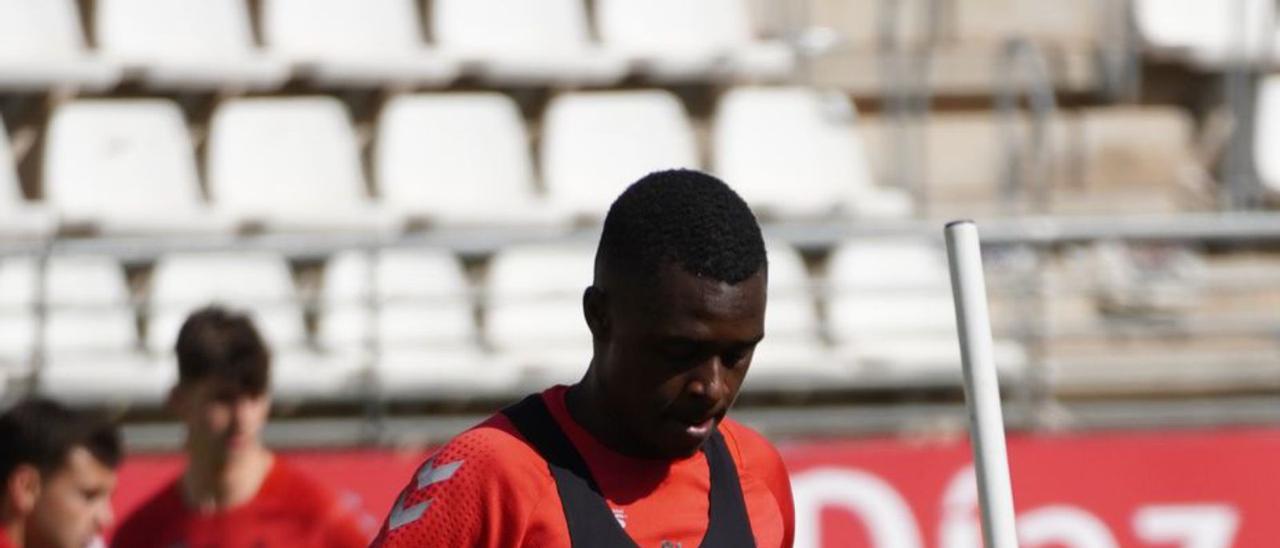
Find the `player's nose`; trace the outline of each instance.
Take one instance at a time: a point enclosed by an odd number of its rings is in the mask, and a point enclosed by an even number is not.
[[[115,515],[109,503],[99,505],[95,521],[96,532],[100,533],[110,528],[115,523]]]
[[[713,402],[718,402],[723,399],[726,388],[724,380],[724,366],[720,357],[713,356],[691,371],[692,377],[687,386],[688,391],[691,395],[700,399],[709,400]]]

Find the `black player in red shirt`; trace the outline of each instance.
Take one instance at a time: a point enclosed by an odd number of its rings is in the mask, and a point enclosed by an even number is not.
[[[584,316],[593,337],[593,356],[583,356],[585,376],[573,386],[558,386],[531,396],[450,441],[418,469],[391,510],[375,545],[382,548],[469,547],[477,548],[599,546],[775,548],[791,545],[795,525],[789,479],[778,453],[763,436],[726,417],[751,364],[755,346],[763,337],[768,264],[760,229],[747,204],[721,181],[702,173],[682,170],[653,173],[633,185],[613,204],[606,219],[597,254],[594,281],[583,296]]]
[[[371,536],[358,525],[356,514],[344,506],[335,494],[281,460],[263,446],[260,438],[270,407],[268,388],[270,354],[248,317],[213,307],[195,312],[182,326],[176,347],[180,380],[170,395],[170,406],[186,425],[188,465],[184,473],[155,494],[124,522],[113,538],[112,545],[121,548],[169,548],[175,546],[198,548],[364,548]]]

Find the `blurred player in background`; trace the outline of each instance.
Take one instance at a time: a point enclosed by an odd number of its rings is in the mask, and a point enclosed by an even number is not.
[[[188,466],[182,475],[156,493],[122,524],[112,543],[119,548],[168,548],[176,546],[207,548],[340,547],[366,547],[369,535],[358,526],[356,514],[343,506],[335,494],[279,459],[262,444],[261,435],[272,403],[268,392],[270,353],[253,324],[246,316],[210,306],[189,316],[181,329],[176,346],[179,380],[170,393],[169,407],[186,425]]]
[[[116,471],[122,451],[118,433],[113,425],[90,413],[73,411],[49,400],[35,399],[21,402],[0,416],[0,476],[3,480],[3,492],[0,496],[0,548],[84,548],[96,541],[113,520],[110,497],[116,482]]]
[[[614,202],[607,216],[597,252],[594,282],[585,292],[582,305],[595,348],[584,378],[573,386],[557,386],[531,396],[450,441],[418,470],[392,509],[374,546],[386,547],[651,546],[664,548],[790,546],[793,535],[793,510],[788,477],[777,451],[759,434],[724,416],[736,397],[763,333],[768,265],[760,229],[748,205],[723,182],[697,171],[656,172],[635,183]]]

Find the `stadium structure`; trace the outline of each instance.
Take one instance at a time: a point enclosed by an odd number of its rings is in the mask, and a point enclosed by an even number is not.
[[[118,412],[133,456],[122,481],[121,511],[173,472],[182,437],[163,405],[176,374],[172,348],[181,320],[196,307],[217,302],[252,313],[274,349],[275,414],[267,438],[356,495],[380,519],[423,452],[531,390],[579,379],[591,350],[580,306],[603,213],[623,187],[652,170],[689,166],[721,176],[750,203],[765,227],[770,260],[768,326],[734,415],[776,440],[793,471],[799,546],[977,547],[958,348],[941,226],[952,218],[976,218],[982,234],[1022,540],[1030,546],[1273,546],[1280,527],[1269,517],[1280,474],[1266,473],[1280,452],[1280,123],[1280,49],[1275,2],[1258,0],[0,0],[0,399],[38,394]]]

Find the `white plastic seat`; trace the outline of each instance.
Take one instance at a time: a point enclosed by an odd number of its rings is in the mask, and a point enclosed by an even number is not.
[[[594,250],[588,245],[548,244],[519,246],[500,250],[490,262],[486,285],[487,307],[485,320],[485,334],[488,342],[506,363],[526,371],[537,382],[573,383],[580,379],[585,372],[592,356],[592,338],[583,316],[582,294],[592,282],[594,267]]]
[[[306,336],[297,294],[289,267],[282,257],[269,253],[240,252],[176,254],[164,256],[156,264],[151,278],[148,347],[154,352],[164,352],[172,349],[182,324],[190,313],[200,308],[214,304],[245,310],[253,317],[265,340],[274,347],[296,347],[304,344]]]
[[[486,359],[478,349],[479,335],[473,315],[469,288],[459,261],[444,250],[389,250],[373,255],[359,251],[342,252],[329,260],[325,270],[319,331],[320,344],[328,350],[359,359],[374,357],[374,381],[380,394],[392,398],[419,397],[430,395],[462,397],[499,393],[513,387],[518,372]]]
[[[456,63],[431,50],[423,40],[420,15],[413,0],[264,0],[262,8],[265,41],[273,54],[299,64],[303,71],[318,83],[326,85],[389,86],[446,85],[456,77],[459,69]]]
[[[1253,144],[1254,148],[1255,167],[1262,184],[1272,194],[1280,192],[1280,77],[1273,75],[1264,78],[1260,83],[1258,90]]]
[[[911,199],[903,190],[876,188],[855,126],[857,113],[846,96],[824,96],[813,90],[802,88],[738,88],[727,93],[719,103],[714,124],[713,142],[715,171],[763,215],[781,217],[819,217],[842,212],[868,217],[903,217],[911,212]]]
[[[0,89],[8,90],[39,91],[52,88],[66,88],[90,90],[106,89],[117,83],[121,76],[121,69],[87,50],[74,0],[0,0]]]
[[[1270,0],[1239,0],[1208,2],[1200,0],[1134,0],[1134,18],[1138,33],[1146,48],[1154,53],[1186,59],[1194,64],[1210,67],[1253,62],[1274,62],[1280,55],[1274,2]]]
[[[55,111],[49,124],[44,159],[44,188],[47,199],[64,224],[89,224],[107,233],[190,231],[197,232],[225,230],[229,225],[217,219],[202,197],[192,146],[182,113],[175,103],[159,99],[134,100],[82,100],[63,105]]]
[[[0,240],[7,237],[18,238],[44,237],[52,233],[55,226],[53,217],[46,208],[26,200],[22,197],[15,163],[4,124],[0,119]]]
[[[856,363],[860,373],[870,380],[898,383],[917,383],[954,382],[960,379],[960,358],[954,311],[944,249],[933,243],[918,239],[881,239],[843,243],[833,251],[827,270],[829,287],[828,310],[829,328],[841,354]],[[1018,372],[1026,362],[1022,349],[1007,341],[996,340],[996,366],[1007,372]]]
[[[784,242],[766,241],[768,262],[768,298],[765,319],[765,339],[756,347],[744,390],[767,390],[829,388],[848,382],[852,377],[849,369],[839,364],[826,352],[826,348],[819,336],[819,321],[812,297],[811,284],[803,259],[796,250]]]
[[[686,113],[677,98],[667,91],[640,91],[576,93],[562,95],[554,99],[545,114],[541,153],[543,178],[554,206],[567,215],[602,218],[618,194],[629,185],[650,172],[666,169],[698,167],[696,142]]]
[[[144,83],[156,88],[201,89],[242,89],[263,90],[279,88],[289,76],[288,64],[269,58],[256,48],[247,4],[242,0],[101,0],[96,4],[95,15],[100,49],[125,66],[127,70],[140,72]]]
[[[1054,211],[1064,213],[1173,213],[1198,203],[1206,206],[1214,201],[1211,195],[1212,178],[1197,158],[1194,124],[1189,115],[1179,108],[1154,106],[1136,107],[1081,108],[1075,122],[1079,125],[1072,134],[1079,137],[1078,157],[1071,158],[1080,178],[1078,184],[1060,184],[1056,193]]]
[[[677,81],[739,77],[754,79],[778,79],[786,77],[794,66],[794,57],[790,49],[780,42],[758,40],[753,36],[747,10],[742,0],[601,0],[595,4],[597,26],[604,44],[612,50],[617,50],[640,64],[642,70],[659,81]]]
[[[141,352],[131,300],[123,269],[114,259],[103,256],[68,256],[54,255],[48,260],[45,281],[47,312],[44,334],[46,364],[39,377],[38,390],[47,395],[69,401],[160,404],[176,376],[174,367],[154,361]]]
[[[215,206],[224,214],[242,223],[264,225],[271,230],[377,230],[385,227],[389,222],[374,205],[368,194],[350,115],[338,100],[329,97],[239,99],[227,102],[215,112],[211,124],[207,161],[209,193]]]
[[[216,304],[247,312],[272,351],[272,392],[279,398],[288,399],[344,397],[350,396],[359,374],[359,365],[348,361],[328,360],[307,348],[305,327],[298,297],[288,265],[281,256],[270,253],[224,252],[167,255],[158,261],[152,275],[147,344],[152,351],[171,356],[180,328],[190,313],[205,306]]]
[[[38,273],[35,259],[28,257],[2,257],[0,261],[0,383],[6,377],[16,376],[29,372],[37,334],[37,324],[35,306],[38,288]]]
[[[514,100],[497,93],[403,95],[391,100],[380,114],[374,160],[379,188],[384,205],[399,216],[408,219],[423,218],[443,224],[477,225],[547,223],[554,218],[545,203],[535,194],[534,174],[525,126]]]
[[[501,84],[527,85],[532,84],[575,84],[606,85],[618,82],[626,73],[629,65],[622,56],[610,53],[593,44],[589,35],[584,3],[579,0],[544,0],[537,2],[509,2],[501,0],[436,0],[432,5],[433,36],[448,55],[476,65],[476,72],[483,80]]]

